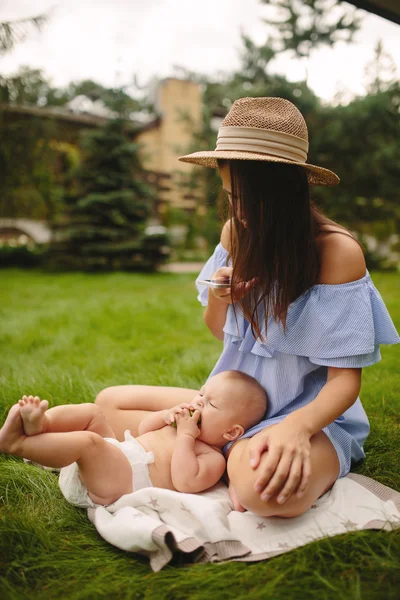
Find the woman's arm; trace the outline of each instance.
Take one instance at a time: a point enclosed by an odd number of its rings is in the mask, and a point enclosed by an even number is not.
[[[318,395],[311,403],[297,410],[287,417],[285,420],[294,421],[308,432],[310,437],[331,423],[345,412],[349,408],[354,404],[360,392],[362,369],[339,368],[329,367],[328,372],[327,382]]]
[[[208,291],[208,303],[204,313],[204,319],[205,323],[215,337],[222,341],[224,338],[223,328],[225,324],[227,311],[228,307],[231,302],[231,292],[230,288],[220,289],[214,289],[210,288]],[[229,249],[230,245],[230,222],[228,221],[224,226],[221,233],[221,243],[225,249]],[[221,267],[212,275],[212,279],[220,277],[230,277],[232,272],[232,267]]]
[[[268,450],[267,459],[264,459],[262,471],[256,481],[255,487],[261,494],[262,499],[267,499],[279,493],[278,502],[284,503],[294,491],[300,499],[307,489],[311,473],[310,450],[310,438],[336,419],[355,403],[359,393],[361,384],[361,369],[343,369],[328,367],[327,382],[315,399],[307,405],[293,412],[277,425],[266,429],[251,441],[250,464],[256,469],[260,462],[261,454]],[[328,285],[341,284],[360,279],[365,275],[365,260],[361,249],[355,240],[339,234],[326,236],[320,246],[321,268],[319,283]]]
[[[204,321],[207,326],[214,337],[223,342],[224,336],[223,328],[225,324],[227,312],[230,302],[230,288],[224,289],[221,295],[217,296],[214,292],[221,293],[221,290],[213,290],[211,287],[208,291],[208,303],[204,313]],[[230,276],[232,270],[228,267],[222,267],[214,273],[213,278],[225,276]]]
[[[260,493],[263,500],[267,500],[279,493],[278,502],[283,504],[295,491],[299,499],[307,490],[311,473],[310,450],[310,441],[311,437],[337,418],[353,405],[358,396],[361,383],[361,369],[338,369],[330,367],[328,371],[328,381],[314,400],[305,406],[293,412],[278,424],[268,428],[252,439],[250,443],[250,464],[253,469],[258,468],[263,452],[268,451],[267,457],[255,485],[255,489]]]

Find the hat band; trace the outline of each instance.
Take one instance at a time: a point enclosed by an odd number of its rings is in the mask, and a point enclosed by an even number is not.
[[[293,135],[277,131],[257,128],[234,126],[220,126],[217,140],[216,151],[235,151],[254,152],[266,154],[295,161],[305,163],[307,158],[308,142],[303,139]]]

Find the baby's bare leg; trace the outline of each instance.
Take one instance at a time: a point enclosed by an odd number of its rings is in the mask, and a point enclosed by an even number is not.
[[[87,449],[84,455],[77,461],[79,468],[80,475],[88,490],[88,495],[95,503],[107,505],[113,503],[123,495],[134,492],[132,467],[128,459],[120,449],[106,441],[100,436],[96,434],[88,432],[83,432],[93,437],[91,444]]]
[[[110,444],[99,435],[89,431],[76,431],[61,433],[45,433],[29,436],[24,435],[19,404],[13,406],[0,433],[0,452],[12,454],[54,468],[64,467],[74,462],[78,463],[80,474],[93,501],[100,504],[108,504],[114,501],[124,494],[132,492],[132,468],[127,458],[120,449]]]
[[[190,403],[198,391],[196,390],[172,387],[151,386],[137,385],[125,385],[106,388],[99,393],[95,401],[96,405],[99,406],[106,416],[108,422],[114,431],[117,439],[124,440],[124,431],[128,428],[132,433],[133,436],[138,435],[138,428],[141,421],[153,411],[157,411],[169,408],[185,402]]]
[[[46,400],[40,401],[40,397],[24,396],[19,402],[21,409],[21,416],[23,421],[24,433],[27,435],[36,435],[40,433],[80,431],[91,431],[97,433],[103,437],[109,437],[116,438],[104,415],[99,407],[92,403],[61,405],[47,410],[48,403]]]

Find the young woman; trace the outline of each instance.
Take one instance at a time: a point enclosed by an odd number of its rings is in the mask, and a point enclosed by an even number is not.
[[[235,102],[219,130],[216,150],[191,154],[179,160],[219,169],[230,206],[230,219],[223,229],[220,243],[200,274],[199,279],[230,277],[231,287],[227,289],[200,288],[199,299],[205,307],[205,322],[215,336],[224,341],[223,351],[211,375],[234,368],[255,377],[267,392],[269,403],[264,420],[246,432],[242,438],[227,449],[229,477],[236,494],[235,504],[262,516],[297,516],[306,511],[338,478],[347,475],[352,464],[364,458],[363,444],[369,432],[369,423],[359,398],[362,368],[380,361],[379,344],[399,343],[399,338],[385,306],[368,273],[360,245],[347,230],[321,215],[309,200],[309,185],[336,185],[340,179],[329,170],[307,163],[308,131],[302,115],[292,103],[280,98],[244,98]],[[95,402],[101,406],[118,437],[128,427],[135,434],[139,422],[148,411],[160,410],[190,400],[195,390],[141,386],[119,386],[103,390]]]

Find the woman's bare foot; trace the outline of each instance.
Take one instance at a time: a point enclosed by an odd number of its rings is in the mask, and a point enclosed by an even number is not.
[[[20,440],[25,438],[22,425],[22,421],[20,413],[21,409],[19,404],[15,404],[10,410],[3,426],[0,430],[0,452],[12,454],[16,453]]]
[[[22,420],[24,435],[31,436],[36,435],[46,431],[47,418],[45,413],[48,408],[48,400],[43,400],[41,401],[39,397],[28,396],[24,396],[17,402],[21,408],[20,411]]]

